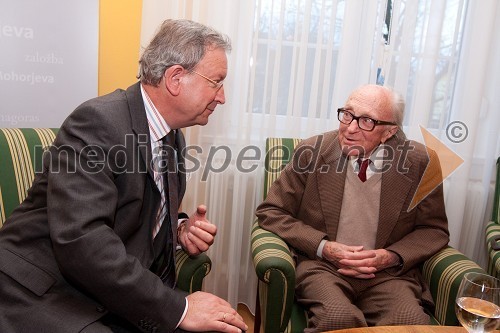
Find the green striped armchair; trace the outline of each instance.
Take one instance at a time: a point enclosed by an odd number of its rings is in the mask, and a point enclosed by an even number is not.
[[[487,249],[489,254],[488,263],[488,273],[493,276],[500,278],[500,157],[498,157],[496,165],[496,181],[495,186],[493,208],[491,220],[487,225],[486,230],[486,237]]]
[[[261,331],[266,333],[287,332],[302,332],[307,323],[307,313],[295,300],[294,296],[295,282],[295,265],[288,246],[283,240],[276,235],[259,227],[256,221],[253,226],[251,244],[254,267],[259,280],[256,311],[255,332]],[[422,268],[423,275],[427,281],[436,304],[435,314],[431,314],[431,324],[459,326],[454,310],[456,294],[463,274],[470,271],[484,272],[480,267],[458,251],[448,246],[425,262]],[[270,186],[279,175],[282,166],[290,161],[293,151],[300,140],[289,138],[267,138],[266,143],[266,150],[264,188],[264,198]]]
[[[42,172],[42,150],[52,143],[59,129],[39,128],[0,128],[0,228],[12,212],[25,198],[34,178],[35,172]],[[183,250],[176,250],[176,271],[179,288],[190,293],[201,290],[204,277],[211,271],[211,260],[207,255],[202,254],[194,258],[189,257]]]

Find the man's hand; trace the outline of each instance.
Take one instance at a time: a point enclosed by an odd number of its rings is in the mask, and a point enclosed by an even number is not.
[[[184,330],[194,332],[216,331],[219,332],[240,332],[245,331],[249,328],[244,322],[241,316],[231,306],[228,302],[212,294],[201,292],[196,292],[187,296],[188,302],[188,309],[184,320],[180,323],[179,327]]]
[[[384,249],[370,250],[363,250],[363,246],[349,246],[334,242],[327,242],[323,249],[323,258],[333,263],[338,269],[337,271],[341,274],[351,277],[363,279],[370,279],[375,277],[375,273],[390,267],[396,266],[399,262],[399,256],[395,253]]]
[[[188,254],[194,256],[206,251],[213,243],[217,231],[217,227],[206,219],[206,215],[207,209],[205,205],[201,205],[197,207],[197,212],[190,216],[188,220],[182,226],[181,224],[178,239],[179,243]]]

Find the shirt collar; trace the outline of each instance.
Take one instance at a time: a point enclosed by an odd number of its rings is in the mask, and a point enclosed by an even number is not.
[[[158,142],[172,130],[165,120],[161,115],[157,109],[147,93],[141,83],[141,92],[146,112],[151,139],[153,141]]]
[[[373,166],[368,168],[370,170],[382,170],[382,168],[384,160],[384,144],[380,144],[380,145],[376,147],[368,157],[362,159],[362,160],[369,159],[370,159]],[[357,156],[349,156],[349,161],[350,161],[352,165],[354,170],[358,170],[359,169],[359,165],[356,161],[360,158]]]

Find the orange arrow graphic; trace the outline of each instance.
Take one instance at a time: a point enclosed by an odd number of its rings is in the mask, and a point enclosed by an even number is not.
[[[416,192],[408,209],[409,212],[412,209],[418,204],[437,187],[454,171],[465,161],[462,158],[450,149],[441,141],[424,128],[425,127],[419,126],[425,143],[426,149],[429,148],[435,151],[436,154],[429,154],[428,149],[429,162],[418,186]],[[438,171],[439,164],[441,168],[441,175]]]

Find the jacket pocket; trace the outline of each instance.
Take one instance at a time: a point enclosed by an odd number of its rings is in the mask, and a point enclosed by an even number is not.
[[[19,255],[6,249],[0,248],[0,271],[1,271],[31,291],[38,296],[41,296],[46,293],[49,288],[56,282],[56,279],[49,274],[47,272],[36,266]]]

